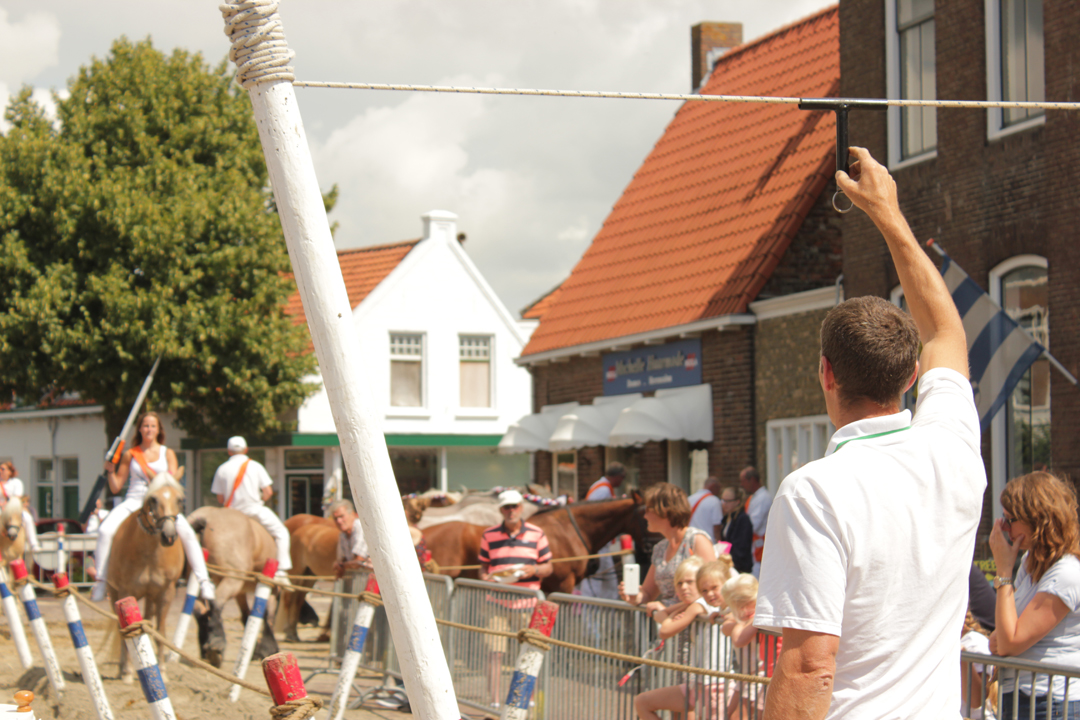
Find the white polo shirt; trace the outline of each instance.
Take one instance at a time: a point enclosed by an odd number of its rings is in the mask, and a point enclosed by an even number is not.
[[[720,538],[714,536],[714,527],[722,523],[723,515],[719,498],[709,490],[703,488],[689,497],[688,502],[692,511],[689,525],[703,530],[709,534],[712,543],[716,543]]]
[[[960,703],[960,630],[967,606],[967,583],[986,481],[980,450],[980,427],[969,381],[955,371],[938,367],[922,376],[914,422],[908,411],[847,424],[834,434],[825,457],[791,473],[780,486],[768,520],[755,625],[769,629],[800,629],[840,636],[834,690],[827,718],[958,718]]]
[[[249,461],[240,486],[236,492],[230,508],[247,513],[263,507],[262,489],[274,485],[263,464],[248,458],[246,454],[237,454],[232,456],[216,470],[210,491],[215,495],[223,495],[226,502],[228,502],[235,479],[245,461]]]

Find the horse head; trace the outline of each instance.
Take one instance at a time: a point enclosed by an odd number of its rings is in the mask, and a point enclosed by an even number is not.
[[[18,538],[19,534],[23,527],[23,519],[21,498],[13,497],[8,500],[0,514],[0,526],[9,541],[13,542]]]
[[[184,468],[182,467],[175,478],[167,472],[159,473],[151,483],[138,517],[139,523],[143,530],[152,535],[160,535],[161,544],[167,547],[172,546],[177,538],[176,518],[183,508],[184,490],[178,481],[183,475]]]

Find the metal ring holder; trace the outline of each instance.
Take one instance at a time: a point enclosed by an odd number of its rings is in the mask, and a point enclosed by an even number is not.
[[[836,125],[836,171],[849,172],[848,151],[849,146],[848,129],[848,109],[855,107],[862,107],[883,110],[888,107],[885,101],[823,98],[821,99],[803,99],[799,104],[799,109],[815,111],[831,111],[835,113]],[[845,214],[851,211],[855,205],[849,200],[849,204],[843,208],[838,200],[846,195],[838,188],[832,196],[832,206],[835,211],[841,214]]]

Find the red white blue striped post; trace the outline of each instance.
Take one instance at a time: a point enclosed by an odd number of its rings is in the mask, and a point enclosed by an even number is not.
[[[509,693],[501,715],[501,720],[526,720],[530,702],[535,690],[538,676],[547,652],[528,642],[522,643],[515,671],[512,677]],[[529,627],[547,637],[551,636],[559,605],[544,600],[536,605]]]
[[[365,601],[361,601],[357,609],[348,647],[344,655],[340,669],[339,676],[328,710],[327,719],[332,720],[341,720],[348,702],[349,692],[355,678],[368,632],[372,623],[375,610],[375,606]],[[369,575],[365,592],[379,593],[379,589],[374,575]]]
[[[191,621],[195,603],[200,591],[199,583],[193,570],[189,576],[186,588],[185,602],[175,628],[172,641],[175,646],[182,648]],[[167,664],[179,660],[179,654],[167,649],[164,654],[163,662]],[[209,560],[209,549],[203,548],[204,563]]]
[[[43,658],[46,672],[49,680],[58,698],[62,696],[65,689],[65,683],[51,641],[45,622],[41,615],[37,604],[35,591],[29,582],[25,582],[18,591],[26,612],[27,617]],[[22,558],[11,561],[9,565],[17,582],[25,580],[28,573]]]
[[[246,673],[259,635],[263,628],[268,599],[273,589],[272,585],[260,581],[256,587],[254,603],[246,624],[234,670],[234,676],[242,680]],[[272,579],[276,573],[279,561],[271,559],[266,561],[262,573],[265,578]],[[230,702],[237,702],[242,688],[239,684],[233,684],[228,695]]]
[[[65,617],[80,665],[84,682],[90,693],[99,720],[114,720],[92,651],[88,644],[75,597],[69,593],[64,599],[62,605]],[[53,582],[56,589],[61,590],[69,586],[69,580],[66,573],[53,574]]]
[[[129,653],[134,657],[138,676],[145,698],[149,705],[154,720],[177,720],[158,665],[151,638],[143,632],[136,637],[127,639]],[[132,624],[142,621],[141,611],[135,597],[127,597],[116,602],[115,607],[121,630]]]
[[[4,612],[8,622],[11,634],[20,662],[25,670],[33,667],[33,659],[17,607],[16,602],[6,583],[0,578],[0,603],[3,607]]]

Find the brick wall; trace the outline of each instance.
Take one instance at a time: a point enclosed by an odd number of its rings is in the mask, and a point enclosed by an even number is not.
[[[811,290],[833,284],[842,271],[842,244],[841,231],[843,223],[842,217],[830,205],[836,184],[830,181],[811,210],[758,296],[758,300]]]
[[[1045,256],[1049,262],[1051,351],[1075,376],[1080,368],[1080,336],[1075,330],[1080,319],[1080,253],[1076,237],[1080,219],[1080,145],[1080,112],[1048,111],[1044,126],[988,142],[985,110],[939,109],[937,117],[938,157],[894,172],[903,209],[918,239],[935,238],[981,287],[988,288],[988,270],[1010,257],[1027,253]],[[942,99],[986,99],[985,11],[983,0],[952,0],[936,3],[937,94]],[[841,95],[847,97],[885,97],[886,81],[883,0],[848,0],[840,5]],[[1044,2],[1046,98],[1057,100],[1080,101],[1080,4]],[[867,293],[886,297],[898,280],[882,239],[866,217],[856,210],[843,218],[845,292],[850,297]],[[1080,426],[1080,391],[1052,370],[1052,453],[1054,470],[1080,478],[1080,445],[1074,441]],[[851,144],[866,146],[880,160],[886,157],[887,124],[884,113],[854,110],[850,115]],[[984,437],[984,453],[989,471],[989,432]]]
[[[714,422],[714,441],[708,446],[709,458],[709,474],[728,484],[736,482],[741,469],[755,462],[754,393],[754,326],[743,326],[736,329],[703,333],[702,337],[703,381],[712,385]]]
[[[817,373],[820,346],[819,331],[827,310],[816,310],[758,322],[755,351],[756,359],[755,375],[756,465],[764,477],[766,473],[766,423],[770,420],[817,415],[827,413]]]

